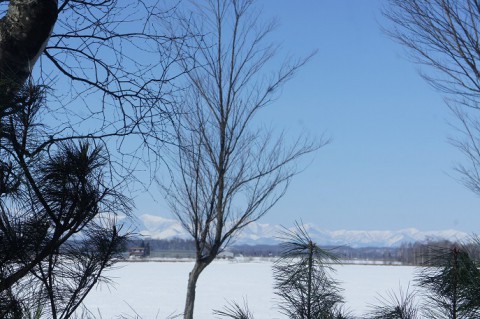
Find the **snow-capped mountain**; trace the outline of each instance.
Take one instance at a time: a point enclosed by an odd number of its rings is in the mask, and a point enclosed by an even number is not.
[[[148,237],[154,239],[167,239],[176,238],[187,239],[191,237],[186,230],[182,226],[180,222],[175,219],[170,219],[159,216],[153,215],[144,214],[139,217],[139,225],[137,226],[140,235]]]
[[[468,239],[469,235],[463,232],[454,230],[434,231],[421,231],[411,228],[394,231],[368,231],[340,230],[332,231],[322,229],[312,224],[305,224],[305,228],[313,240],[321,245],[331,245],[336,246],[347,245],[353,247],[394,247],[406,243],[418,241],[447,239],[452,241],[457,240],[461,241]],[[137,228],[139,234],[154,239],[167,239],[176,238],[189,239],[189,235],[177,220],[165,218],[160,216],[144,214],[138,217]],[[246,244],[252,245],[265,244],[276,244],[280,242],[279,238],[285,230],[282,226],[276,225],[258,223],[254,222],[245,227],[236,237],[232,243],[237,245]]]

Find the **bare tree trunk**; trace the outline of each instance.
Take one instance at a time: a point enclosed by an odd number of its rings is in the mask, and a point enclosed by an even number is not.
[[[296,63],[285,63],[270,81],[264,81],[261,72],[275,54],[275,47],[263,41],[273,29],[274,24],[256,24],[264,18],[252,7],[254,1],[246,0],[207,1],[196,8],[197,12],[185,12],[179,19],[188,34],[204,34],[209,36],[195,37],[178,47],[179,65],[188,76],[189,85],[179,102],[175,127],[178,151],[172,153],[171,184],[162,185],[172,210],[196,243],[196,262],[189,276],[184,318],[193,319],[196,283],[201,273],[243,228],[262,217],[284,194],[290,180],[297,172],[292,164],[297,158],[314,151],[323,145],[323,141],[317,144],[299,138],[293,147],[284,147],[283,137],[274,138],[266,131],[251,130],[250,126],[257,112],[273,101],[275,93],[308,59],[301,59]],[[210,23],[204,23],[205,17]]]
[[[15,88],[23,84],[28,77],[31,71],[33,66],[43,51],[47,43],[53,28],[57,19],[58,12],[57,5],[57,0],[11,0],[6,14],[0,21],[0,80],[3,81],[7,80],[9,86],[11,82]]]
[[[195,302],[196,286],[198,279],[201,273],[208,265],[208,263],[197,260],[192,270],[189,274],[189,278],[187,288],[186,302],[185,306],[184,315],[184,319],[193,319],[194,305]]]

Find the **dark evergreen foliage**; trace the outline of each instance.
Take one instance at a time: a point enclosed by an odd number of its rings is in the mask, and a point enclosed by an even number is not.
[[[254,319],[254,317],[251,311],[249,310],[248,305],[246,301],[245,300],[243,306],[235,302],[232,302],[225,306],[223,310],[214,310],[214,315],[218,316],[218,317],[234,319]]]
[[[340,294],[341,290],[336,281],[332,279],[330,273],[333,269],[330,264],[337,262],[337,258],[332,252],[324,250],[311,240],[304,226],[297,224],[295,231],[285,231],[282,254],[274,266],[275,292],[280,299],[278,303],[281,311],[290,318],[299,319],[313,319],[342,318],[347,315],[342,314],[341,307],[343,300]]]
[[[401,289],[399,294],[392,293],[388,294],[386,298],[379,298],[379,304],[374,306],[371,312],[366,318],[373,319],[415,319],[419,318],[418,313],[419,313],[418,306],[415,299],[415,292],[407,290],[404,294]]]
[[[426,290],[424,294],[425,300],[424,311],[426,318],[447,318],[451,319],[468,318],[480,318],[480,272],[477,264],[475,260],[471,258],[470,252],[463,245],[453,245],[447,248],[443,247],[434,249],[429,253],[425,267],[420,270],[417,276],[416,280],[419,286]]]
[[[109,157],[102,147],[85,138],[77,142],[68,140],[51,142],[46,124],[40,124],[45,101],[45,88],[29,84],[24,87],[12,99],[5,93],[0,100],[0,165],[0,318],[25,318],[34,316],[40,318],[69,318],[81,304],[86,295],[101,278],[104,269],[111,266],[113,262],[125,248],[126,236],[115,222],[115,213],[129,213],[128,202],[111,183],[108,175]]]

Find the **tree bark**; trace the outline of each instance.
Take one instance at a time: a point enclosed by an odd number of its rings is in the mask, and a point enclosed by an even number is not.
[[[26,81],[34,65],[45,48],[58,16],[57,0],[11,0],[6,14],[0,21],[0,80],[2,85],[7,85],[6,89],[14,91]]]
[[[208,263],[197,260],[192,270],[189,274],[189,278],[187,287],[187,291],[185,307],[184,314],[184,319],[193,319],[194,305],[195,301],[196,289],[196,285],[199,277],[201,273],[208,265]]]

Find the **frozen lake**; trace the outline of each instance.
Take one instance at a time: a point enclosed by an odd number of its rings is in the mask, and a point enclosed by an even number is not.
[[[115,284],[111,286],[102,286],[92,291],[85,302],[91,311],[105,319],[118,318],[122,315],[128,318],[135,318],[135,312],[144,319],[163,319],[173,313],[181,313],[183,309],[188,274],[193,266],[193,262],[133,262],[118,264],[118,268],[109,272]],[[272,262],[266,261],[241,262],[229,261],[216,261],[208,267],[200,277],[198,285],[195,309],[195,318],[200,319],[213,318],[211,309],[221,309],[229,300],[242,303],[245,298],[256,318],[285,318],[275,309],[272,273]],[[397,292],[400,286],[405,290],[414,276],[414,267],[402,266],[355,265],[335,266],[337,270],[334,274],[335,279],[341,282],[346,303],[346,307],[356,314],[361,314],[368,310],[369,304],[377,304],[376,297],[392,290]]]

